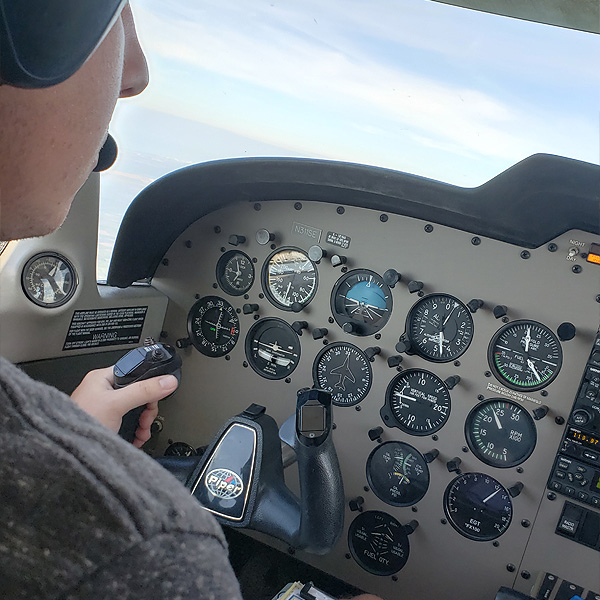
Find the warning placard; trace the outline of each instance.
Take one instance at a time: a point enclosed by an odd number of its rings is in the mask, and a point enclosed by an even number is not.
[[[78,310],[74,312],[63,348],[63,350],[69,350],[85,348],[127,344],[135,344],[139,343],[148,307],[134,307],[86,310]]]

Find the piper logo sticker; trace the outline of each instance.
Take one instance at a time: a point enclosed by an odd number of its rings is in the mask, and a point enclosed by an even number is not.
[[[243,492],[244,486],[241,477],[234,472],[228,469],[219,468],[211,471],[205,476],[205,484],[210,493],[220,498],[227,499],[232,499],[237,497]]]

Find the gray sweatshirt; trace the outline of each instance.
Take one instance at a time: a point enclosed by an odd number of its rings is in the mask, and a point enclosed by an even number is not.
[[[239,587],[227,558],[227,547],[220,526],[172,476],[142,452],[120,438],[77,407],[68,396],[51,387],[32,380],[12,364],[0,357],[0,598],[36,600],[110,599],[114,600],[241,599]]]

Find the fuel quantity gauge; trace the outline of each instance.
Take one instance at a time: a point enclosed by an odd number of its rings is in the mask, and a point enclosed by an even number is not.
[[[488,360],[491,368],[498,380],[509,388],[517,390],[538,390],[548,385],[559,373],[562,363],[562,351],[560,343],[552,331],[541,323],[529,320],[520,320],[509,323],[503,327],[493,336],[488,349]]]

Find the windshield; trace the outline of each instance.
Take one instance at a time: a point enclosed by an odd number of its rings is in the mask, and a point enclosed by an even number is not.
[[[311,157],[355,162],[386,167],[464,186],[477,186],[530,154],[545,152],[593,162],[599,162],[599,103],[598,36],[454,7],[427,0],[266,0],[201,0],[134,0],[138,32],[150,66],[150,86],[139,98],[120,101],[110,129],[120,147],[117,163],[102,176],[98,279],[105,279],[117,230],[126,208],[140,190],[163,174],[190,164],[216,159],[253,156]]]

